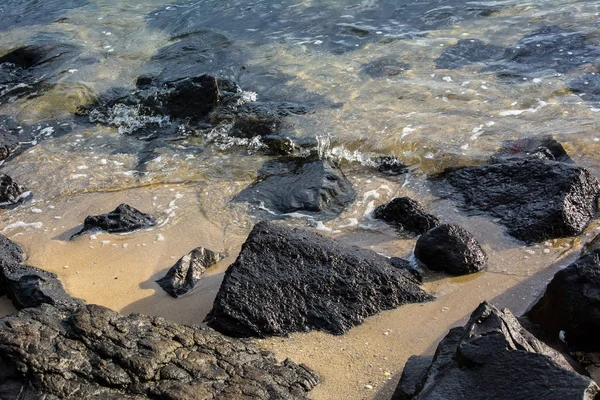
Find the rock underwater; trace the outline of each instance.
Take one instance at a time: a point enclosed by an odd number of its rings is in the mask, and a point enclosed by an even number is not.
[[[428,363],[422,358],[412,357],[406,365],[399,384],[392,398],[394,400],[509,400],[524,399],[567,400],[593,400],[600,393],[600,389],[593,380],[574,371],[568,358],[544,344],[523,328],[515,316],[508,310],[500,310],[485,301],[472,314],[465,327],[453,328],[439,344],[433,359]]]
[[[8,293],[21,311],[0,319],[0,399],[64,399],[68,400],[91,399],[152,399],[181,400],[242,398],[247,396],[257,399],[306,399],[306,393],[319,383],[319,377],[307,367],[287,360],[279,364],[272,355],[264,352],[250,342],[228,338],[212,330],[175,324],[158,317],[149,317],[138,314],[126,316],[97,305],[88,305],[72,298],[65,292],[55,275],[35,268],[16,264],[21,258],[18,246],[1,236],[0,263],[3,271],[0,287],[3,294]],[[61,290],[60,296],[39,296],[49,293],[44,283],[39,290],[30,290],[13,279],[18,275],[19,281],[54,282],[55,295]]]
[[[402,197],[394,199],[387,204],[382,205],[376,208],[373,215],[377,219],[382,220],[398,227],[417,234],[422,234],[439,225],[438,218],[425,212],[419,203],[407,197]]]
[[[209,326],[228,335],[238,337],[262,337],[314,330],[319,330],[339,335],[362,323],[365,317],[406,304],[430,301],[434,298],[422,290],[409,271],[397,267],[386,258],[372,251],[350,246],[305,230],[290,228],[274,222],[261,222],[256,224],[245,243],[236,261],[228,268],[212,309],[205,320]]]
[[[83,228],[78,232],[72,235],[71,240],[89,232],[102,230],[111,233],[122,233],[129,232],[150,227],[156,225],[156,220],[152,215],[146,214],[126,204],[121,204],[114,210],[104,214],[86,217]]]

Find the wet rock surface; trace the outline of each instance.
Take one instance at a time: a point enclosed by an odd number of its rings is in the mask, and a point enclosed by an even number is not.
[[[477,272],[484,268],[488,260],[486,254],[475,237],[463,228],[455,225],[440,225],[421,235],[417,241],[414,252],[416,257],[431,270],[436,271],[442,271],[454,275],[463,275]]]
[[[597,103],[600,102],[600,74],[596,73],[590,73],[574,79],[569,83],[569,87],[573,93],[575,93],[581,98],[586,101]]]
[[[538,340],[522,326],[509,310],[500,310],[485,301],[472,314],[468,323],[463,327],[452,329],[440,343],[428,369],[424,372],[422,362],[408,362],[393,399],[398,400],[426,399],[431,400],[477,399],[496,400],[545,398],[550,400],[577,399],[593,400],[600,390],[590,378],[577,373],[571,368],[567,358]]]
[[[150,227],[156,225],[156,220],[152,215],[146,214],[126,204],[121,204],[113,211],[103,214],[95,216],[89,216],[85,219],[83,228],[78,232],[71,236],[72,239],[87,233],[101,230],[110,233],[120,233],[129,232]]]
[[[239,202],[247,202],[257,207],[256,212],[263,216],[272,218],[295,212],[304,214],[319,219],[331,219],[341,213],[345,207],[355,199],[355,192],[352,186],[343,173],[332,161],[313,158],[288,157],[266,161],[258,172],[258,178],[256,183],[240,192],[232,201]]]
[[[411,67],[407,64],[391,58],[381,58],[361,66],[361,70],[366,74],[373,78],[380,78],[391,77],[403,74],[403,73]]]
[[[211,311],[205,320],[209,326],[230,336],[243,337],[263,337],[286,334],[298,331],[320,330],[334,334],[342,334],[354,326],[361,324],[365,317],[405,304],[429,301],[433,298],[422,290],[409,273],[391,264],[388,259],[371,251],[343,244],[308,231],[290,228],[273,222],[261,222],[256,225],[244,244],[237,260],[228,269]]]
[[[171,267],[164,277],[156,281],[165,291],[173,297],[177,298],[191,291],[207,269],[214,265],[224,258],[227,255],[223,253],[217,253],[202,247],[198,247],[177,261],[177,263]]]
[[[86,6],[90,4],[90,0],[45,0],[43,3],[36,0],[4,0],[2,3],[2,8],[0,12],[0,31],[7,30],[15,28],[41,24],[45,24],[56,21],[60,19],[66,19],[69,11],[75,9]]]
[[[436,61],[436,68],[441,69],[455,69],[478,62],[482,62],[492,60],[498,58],[503,54],[503,50],[499,47],[486,44],[480,40],[476,39],[460,39],[456,45],[450,47],[444,51]]]
[[[439,225],[438,218],[425,212],[419,203],[407,197],[394,198],[390,203],[381,205],[374,210],[374,217],[406,230],[418,234],[422,234]]]
[[[499,223],[506,226],[508,234],[527,243],[534,243],[548,239],[579,235],[593,217],[596,210],[596,200],[600,187],[598,181],[585,169],[573,165],[541,159],[543,160],[524,160],[474,167],[468,167],[448,172],[445,177],[448,183],[454,187],[454,192],[450,195],[458,201],[462,209],[472,215],[488,215],[498,219]]]
[[[13,207],[26,200],[31,197],[31,193],[24,187],[13,181],[11,177],[5,174],[0,173],[0,208],[8,208]]]
[[[492,161],[496,162],[509,161],[516,161],[524,159],[541,159],[571,163],[573,162],[561,144],[551,136],[542,136],[540,137],[533,137],[516,140],[507,141],[503,142],[500,151],[492,157]]]
[[[20,263],[24,260],[24,251],[19,245],[2,235],[0,235],[0,266],[9,264]]]
[[[402,163],[399,159],[389,156],[380,157],[374,161],[377,166],[377,170],[381,173],[385,175],[392,176],[396,176],[404,174],[408,172],[408,167]]]
[[[561,332],[564,340],[571,350],[592,351],[596,352],[600,351],[600,343],[598,339],[598,333],[600,329],[600,250],[596,249],[585,254],[572,264],[556,273],[552,280],[548,285],[542,298],[525,315],[548,336],[557,339]]]
[[[0,349],[4,372],[0,378],[0,393],[5,393],[6,398],[19,398],[21,392],[36,393],[30,398],[93,399],[210,399],[228,399],[249,396],[259,399],[304,399],[308,391],[318,383],[318,376],[306,367],[287,360],[280,364],[271,355],[263,353],[255,346],[249,343],[227,338],[213,331],[175,324],[158,317],[148,317],[137,314],[125,316],[97,305],[85,305],[75,308],[60,308],[45,304],[37,308],[30,308],[0,320]]]

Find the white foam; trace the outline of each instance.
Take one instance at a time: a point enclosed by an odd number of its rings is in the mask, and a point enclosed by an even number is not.
[[[18,228],[25,228],[30,227],[36,229],[41,229],[43,225],[43,223],[42,222],[38,222],[28,223],[22,221],[18,221],[16,222],[8,225],[1,231],[4,232]]]

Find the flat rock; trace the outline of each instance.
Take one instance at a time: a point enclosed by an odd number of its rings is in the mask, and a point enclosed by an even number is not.
[[[376,208],[374,212],[374,217],[387,222],[398,227],[417,234],[422,234],[439,225],[438,218],[430,214],[426,213],[418,202],[407,197],[396,198],[387,204],[384,204]]]
[[[1,357],[0,391],[5,399],[21,399],[25,392],[32,399],[101,400],[116,399],[162,399],[177,400],[253,398],[258,399],[305,399],[307,394],[319,381],[318,376],[306,366],[296,364],[289,360],[279,363],[270,355],[251,343],[227,338],[211,330],[175,324],[158,317],[149,317],[137,314],[126,316],[97,305],[84,305],[74,308],[60,308],[45,304],[0,319],[0,351]]]
[[[469,321],[463,328],[453,328],[439,344],[432,362],[424,375],[422,363],[407,363],[409,371],[405,371],[393,398],[395,400],[461,400],[465,399],[482,400],[544,399],[551,400],[593,400],[600,392],[600,388],[589,378],[573,371],[565,357],[538,340],[523,327],[509,310],[500,310],[485,301],[473,312]],[[416,384],[411,381],[416,376],[421,381]]]
[[[122,233],[129,232],[150,227],[156,225],[156,220],[153,216],[144,213],[126,204],[121,204],[114,211],[99,215],[86,217],[83,228],[78,232],[71,236],[72,239],[86,233],[101,230],[110,233]]]
[[[13,181],[11,177],[5,174],[0,173],[0,208],[8,208],[13,207],[31,197],[31,192],[24,187],[20,185]]]
[[[600,73],[589,73],[574,79],[569,82],[569,87],[573,93],[575,93],[584,100],[596,103],[600,102]]]
[[[291,228],[272,222],[259,222],[254,228],[243,246],[239,256],[226,272],[212,309],[205,320],[209,326],[230,336],[243,337],[263,337],[315,330],[319,330],[339,335],[362,323],[365,317],[405,304],[429,301],[433,298],[423,291],[408,272],[391,264],[387,258],[369,250],[347,245],[305,230]]]
[[[488,260],[486,254],[479,244],[475,237],[463,228],[455,225],[440,225],[421,235],[417,241],[414,252],[416,257],[431,270],[436,271],[442,271],[454,275],[463,275],[477,272],[484,268]]]
[[[530,321],[537,325],[547,336],[557,339],[562,330],[564,339],[571,350],[600,352],[600,341],[597,336],[600,329],[600,250],[596,249],[585,254],[572,264],[556,273],[547,287],[543,296],[526,314]]]
[[[500,224],[506,226],[508,234],[527,243],[534,243],[549,239],[579,235],[594,216],[596,209],[596,200],[600,187],[598,181],[585,169],[564,163],[539,159],[515,161],[490,165],[463,168],[446,173],[446,181],[455,188],[451,195],[456,199],[463,210],[473,215],[487,215],[497,219]]]
[[[258,207],[257,212],[266,217],[281,216],[290,213],[299,213],[319,219],[330,219],[340,214],[346,206],[355,199],[355,192],[351,184],[340,169],[332,161],[315,158],[287,157],[266,161],[259,170],[257,182],[245,189],[236,196],[233,201],[238,202],[247,202]]]
[[[407,63],[401,62],[392,58],[384,57],[362,65],[361,68],[362,72],[368,75],[373,78],[380,78],[391,77],[403,74],[410,67]]]
[[[164,277],[156,281],[167,293],[176,298],[182,296],[192,290],[201,278],[203,273],[209,268],[217,263],[227,255],[223,253],[217,253],[202,247],[198,247],[193,250],[178,260],[176,264],[172,266]]]
[[[441,69],[456,69],[470,64],[492,60],[500,57],[504,53],[502,48],[495,46],[486,44],[480,40],[476,39],[460,39],[456,45],[447,48],[436,61],[436,68]]]

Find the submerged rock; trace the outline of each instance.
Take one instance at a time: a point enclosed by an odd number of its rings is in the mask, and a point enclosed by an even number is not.
[[[248,396],[258,399],[305,399],[307,394],[319,381],[318,376],[307,367],[287,360],[280,364],[274,358],[251,343],[227,338],[213,331],[176,324],[157,317],[149,317],[137,314],[126,316],[97,305],[83,305],[74,309],[43,305],[37,308],[30,308],[13,315],[0,319],[0,349],[3,371],[0,377],[0,391],[4,398],[21,398],[23,392],[32,394],[30,398],[57,398],[70,400],[89,399],[171,399],[176,400],[242,398]]]
[[[456,69],[473,63],[491,60],[498,58],[502,55],[503,51],[500,47],[489,45],[477,39],[460,39],[457,44],[446,49],[436,61],[436,68],[441,69]]]
[[[290,157],[266,161],[260,169],[258,178],[256,183],[245,189],[235,197],[233,201],[240,202],[247,202],[266,210],[265,216],[280,215],[297,212],[319,219],[331,219],[341,213],[345,207],[355,199],[355,192],[352,186],[343,173],[332,161],[313,158],[306,159],[302,158]]]
[[[574,263],[556,273],[552,280],[548,285],[542,298],[525,315],[546,334],[550,337],[558,339],[560,334],[571,350],[592,351],[596,352],[600,351],[600,341],[597,336],[600,331],[600,250],[596,249],[584,255]]]
[[[209,326],[230,336],[243,337],[263,337],[286,334],[298,331],[320,330],[334,334],[343,334],[351,328],[362,323],[365,317],[405,304],[429,301],[433,298],[422,290],[408,272],[394,266],[388,259],[373,252],[344,244],[308,231],[290,228],[273,222],[259,222],[254,228],[243,246],[239,256],[226,272],[212,309],[205,320]]]
[[[579,235],[594,216],[600,184],[586,169],[563,163],[540,159],[513,161],[498,164],[463,168],[446,173],[446,178],[456,191],[456,197],[464,210],[472,214],[486,214],[498,219],[498,222],[507,227],[507,232],[512,236],[527,243],[533,243],[549,239]]]
[[[45,0],[41,2],[37,0],[3,0],[0,12],[0,31],[35,25],[45,25],[55,21],[65,19],[67,13],[75,9],[83,7],[90,4],[90,0]]]
[[[438,218],[425,212],[419,203],[407,197],[394,198],[390,203],[381,205],[374,210],[374,218],[385,221],[398,227],[417,234],[422,234],[439,225]]]
[[[436,271],[442,271],[454,275],[463,275],[477,272],[484,268],[488,260],[486,254],[477,241],[468,231],[461,227],[454,225],[440,225],[423,234],[417,241],[414,252],[415,256],[431,270]]]
[[[581,98],[586,101],[594,102],[596,103],[600,102],[600,73],[590,73],[574,79],[569,82],[569,87],[573,93],[575,93]]]
[[[363,65],[361,66],[361,70],[366,74],[373,78],[380,78],[396,76],[404,73],[408,69],[411,67],[407,64],[391,58],[386,58],[384,57]]]
[[[561,144],[551,136],[541,136],[539,137],[532,137],[515,140],[511,140],[503,142],[501,150],[493,157],[493,161],[516,161],[524,159],[544,159],[552,161],[558,161],[572,163],[571,159]]]
[[[401,380],[393,397],[394,400],[457,400],[461,399],[502,400],[522,399],[573,400],[593,400],[600,392],[600,388],[589,378],[573,371],[567,359],[559,353],[544,344],[523,328],[509,310],[500,310],[485,301],[472,313],[469,321],[464,327],[452,329],[440,343],[431,364],[424,370],[423,363],[414,360],[406,365]]]
[[[126,204],[120,204],[116,209],[108,213],[95,216],[89,216],[85,219],[83,228],[78,232],[71,236],[71,239],[92,231],[102,230],[111,233],[122,233],[129,232],[150,227],[156,225],[156,220],[152,215],[146,214]]]
[[[377,166],[377,170],[381,173],[391,176],[397,176],[408,172],[408,167],[402,163],[399,159],[389,156],[380,157],[374,161]]]
[[[217,263],[224,258],[227,254],[217,253],[199,246],[177,261],[177,263],[171,267],[164,277],[156,281],[167,293],[176,298],[182,296],[192,290],[196,284],[201,278],[202,274],[209,268]]]
[[[31,196],[31,192],[24,187],[20,185],[13,181],[11,177],[5,174],[0,173],[0,208],[7,208],[12,207],[18,204],[27,199]]]

